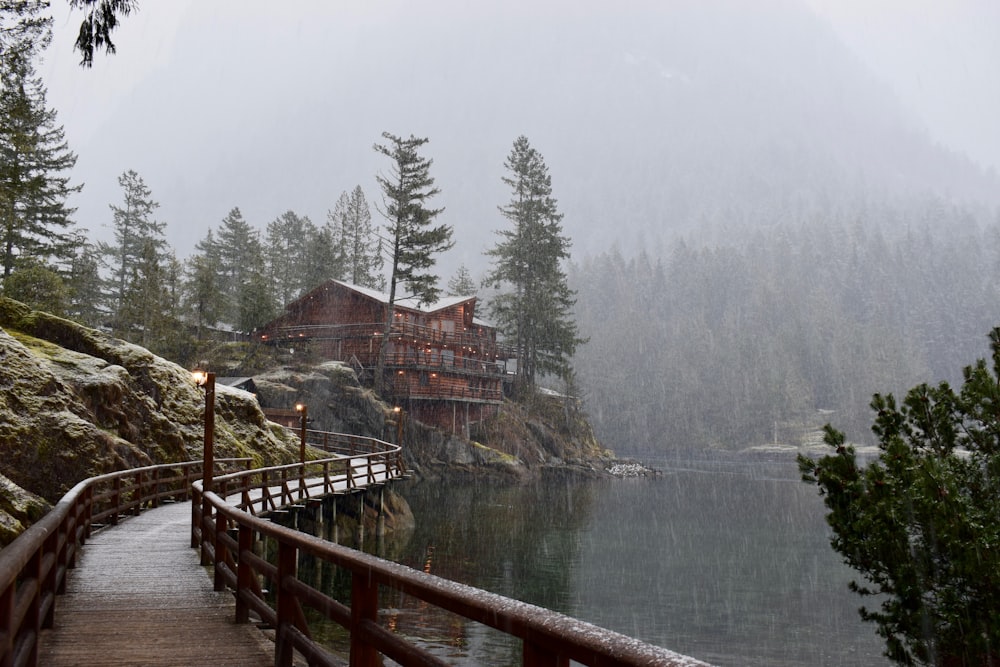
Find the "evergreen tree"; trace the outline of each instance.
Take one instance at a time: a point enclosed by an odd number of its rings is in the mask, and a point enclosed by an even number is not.
[[[312,237],[308,245],[302,270],[302,281],[303,291],[308,291],[325,282],[342,274],[343,253],[340,246],[337,242],[337,236],[331,224],[328,222],[321,227],[312,229]]]
[[[142,179],[134,170],[128,170],[119,177],[119,183],[122,187],[124,199],[123,206],[110,205],[113,215],[114,244],[100,243],[99,247],[105,266],[112,272],[106,284],[105,298],[112,316],[113,329],[123,335],[136,323],[144,318],[136,313],[133,303],[129,308],[130,314],[126,315],[126,297],[131,294],[133,299],[136,291],[144,291],[148,287],[132,285],[132,280],[144,276],[150,276],[154,257],[158,267],[165,261],[167,245],[164,236],[165,223],[155,221],[152,214],[159,205],[151,197],[151,192]],[[139,262],[144,262],[146,271],[138,271]]]
[[[1000,640],[1000,549],[1000,414],[1000,327],[991,331],[992,364],[982,360],[964,369],[963,387],[956,393],[946,381],[932,387],[924,383],[910,390],[899,406],[892,395],[875,395],[870,406],[876,414],[872,430],[878,438],[879,456],[867,464],[857,459],[855,448],[846,442],[844,434],[827,425],[824,440],[833,452],[815,461],[801,455],[797,458],[805,482],[816,484],[829,512],[826,518],[832,530],[831,545],[863,579],[850,585],[861,596],[877,596],[878,610],[861,607],[861,618],[877,624],[879,634],[886,640],[885,656],[902,665],[990,665],[996,662]]]
[[[251,226],[243,217],[239,208],[234,207],[223,219],[216,235],[214,256],[217,263],[217,275],[218,289],[223,302],[219,316],[219,321],[234,325],[240,320],[240,294],[250,278],[252,267],[261,260],[263,254],[259,231]]]
[[[341,274],[333,277],[345,280],[352,284],[379,290],[385,290],[385,277],[382,273],[384,262],[382,254],[382,241],[379,237],[371,219],[370,207],[360,186],[356,186],[352,192],[343,192],[333,211],[328,214],[328,219],[339,234],[339,243],[343,256],[343,270]]]
[[[269,274],[276,296],[281,304],[287,304],[312,286],[307,284],[306,268],[310,245],[316,234],[316,229],[308,217],[300,216],[289,210],[268,224],[265,245],[266,260]]]
[[[3,281],[3,296],[22,302],[34,309],[60,316],[65,314],[69,298],[69,289],[59,274],[35,261],[27,259],[19,261],[17,270]]]
[[[0,68],[8,70],[17,63],[31,61],[47,48],[52,38],[51,28],[53,20],[49,13],[49,0],[0,0]]]
[[[380,211],[387,221],[391,267],[389,282],[389,299],[375,374],[376,391],[381,393],[383,389],[385,360],[398,290],[402,285],[421,302],[432,303],[438,299],[437,276],[429,271],[436,262],[435,255],[452,247],[452,229],[449,225],[430,226],[443,209],[431,209],[427,207],[428,201],[439,193],[430,174],[431,160],[420,156],[417,150],[429,140],[412,136],[405,140],[384,131],[385,144],[375,144],[374,149],[391,160],[389,174],[378,174],[377,180],[382,191],[384,209]]]
[[[131,274],[127,282],[117,319],[116,334],[148,348],[165,337],[164,333],[170,328],[167,324],[171,314],[171,299],[168,290],[168,278],[166,269],[162,264],[153,240],[147,240],[142,246],[139,254],[131,269]]]
[[[76,163],[76,156],[68,148],[62,127],[56,125],[56,111],[46,108],[46,91],[39,78],[35,76],[31,61],[8,53],[0,62],[0,146],[0,216],[4,279],[14,271],[16,259],[30,257],[42,263],[56,266],[68,264],[74,253],[71,216],[75,209],[66,206],[68,197],[83,186],[71,186],[68,173]]]
[[[532,389],[541,374],[566,375],[570,358],[583,340],[579,338],[571,310],[575,302],[575,294],[569,287],[561,262],[569,257],[569,239],[563,235],[556,200],[552,197],[551,180],[542,157],[523,136],[517,138],[504,166],[509,174],[502,179],[512,189],[512,198],[508,205],[500,208],[501,214],[513,224],[513,228],[497,232],[503,238],[487,254],[493,258],[493,268],[484,281],[485,285],[508,290],[491,301],[491,313],[500,329],[514,344],[518,357],[518,381],[521,389]]]
[[[470,273],[467,267],[463,264],[459,268],[456,273],[449,281],[447,285],[447,294],[450,296],[469,296],[477,294],[477,286]]]
[[[105,323],[107,313],[102,308],[103,298],[100,271],[100,259],[98,250],[80,236],[76,245],[78,249],[70,263],[68,284],[69,288],[69,302],[67,316],[89,327],[99,327]]]
[[[108,54],[114,54],[117,48],[111,39],[111,34],[118,26],[121,19],[138,10],[138,0],[69,0],[70,7],[84,10],[85,14],[73,48],[81,53],[81,66],[90,68],[93,63],[94,51],[103,47]]]
[[[186,279],[184,285],[185,301],[190,318],[194,321],[197,340],[202,340],[204,327],[213,325],[217,323],[226,306],[226,295],[222,288],[224,274],[220,271],[219,246],[214,241],[212,230],[208,230],[205,238],[195,246],[195,252],[187,261]]]
[[[276,301],[273,285],[267,276],[263,253],[259,243],[251,247],[252,254],[247,257],[246,272],[246,277],[241,283],[237,294],[238,314],[235,323],[239,331],[250,332],[274,319],[281,310]]]

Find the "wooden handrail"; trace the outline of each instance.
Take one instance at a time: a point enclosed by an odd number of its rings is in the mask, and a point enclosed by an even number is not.
[[[157,506],[167,500],[181,500],[189,497],[193,480],[201,478],[202,461],[188,461],[120,471],[89,478],[77,484],[42,518],[0,551],[0,667],[35,667],[38,663],[38,643],[41,630],[54,624],[56,595],[64,592],[67,570],[75,568],[77,552],[93,531],[102,525],[117,523],[122,517],[139,514],[144,508]],[[251,459],[216,459],[215,464],[225,468],[236,464],[245,466]]]
[[[232,589],[236,599],[236,622],[247,623],[251,611],[276,629],[276,666],[290,667],[295,650],[306,656],[310,664],[337,664],[335,657],[323,644],[313,639],[304,609],[308,608],[350,631],[350,666],[375,667],[384,655],[402,665],[447,665],[443,660],[379,623],[379,588],[392,589],[522,640],[524,666],[568,667],[570,659],[591,666],[705,666],[701,662],[549,610],[453,582],[263,520],[251,497],[254,484],[259,484],[259,497],[272,499],[275,475],[300,480],[299,464],[231,474],[213,481],[214,491],[203,495],[199,481],[194,483],[195,507],[209,508],[199,520],[198,534],[207,536],[202,547],[211,554],[217,590]],[[298,559],[304,553],[351,573],[351,599],[349,607],[299,578]],[[347,466],[351,476],[358,473],[353,463],[344,463],[345,459],[330,459],[308,463],[315,480],[309,490],[330,492],[326,480],[333,465]],[[277,545],[277,563],[270,563],[254,552],[253,547],[263,536]],[[271,580],[277,598],[272,605],[265,596],[259,583],[262,577]],[[370,480],[372,467],[388,465],[374,454],[363,459]],[[234,503],[226,494],[238,492],[241,500]]]

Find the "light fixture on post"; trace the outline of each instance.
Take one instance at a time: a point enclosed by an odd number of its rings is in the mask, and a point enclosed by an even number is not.
[[[214,414],[215,392],[215,373],[199,370],[193,370],[192,378],[196,384],[205,389],[204,433],[203,456],[203,474],[201,516],[198,522],[202,538],[201,559],[201,564],[206,565],[210,564],[207,546],[208,542],[214,545],[215,532],[210,528],[206,528],[211,514],[211,507],[206,495],[212,490],[214,467]],[[197,546],[194,530],[192,530],[192,546]]]
[[[304,496],[305,492],[305,461],[306,439],[307,419],[308,409],[306,404],[302,403],[296,403],[295,410],[299,413],[300,419],[300,477],[299,494],[300,498]]]
[[[205,389],[204,434],[203,465],[203,492],[211,491],[214,466],[214,413],[215,391],[215,373],[209,372],[194,369],[192,376],[196,384]]]

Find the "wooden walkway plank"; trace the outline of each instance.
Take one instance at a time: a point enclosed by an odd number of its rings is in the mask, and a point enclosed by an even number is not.
[[[86,667],[119,666],[152,667],[176,667],[186,665],[211,665],[215,667],[254,667],[274,664],[273,644],[253,625],[236,625],[232,593],[214,591],[209,570],[199,565],[199,551],[190,548],[191,503],[176,503],[143,512],[115,527],[95,532],[83,547],[76,568],[68,573],[66,594],[57,597],[54,629],[43,631],[39,664],[54,667],[75,666]]]

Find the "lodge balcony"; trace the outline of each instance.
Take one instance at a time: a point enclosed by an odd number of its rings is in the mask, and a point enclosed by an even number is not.
[[[415,348],[424,347],[454,350],[457,356],[465,357],[464,353],[484,359],[495,360],[508,360],[516,357],[513,346],[493,340],[475,331],[450,332],[436,328],[398,321],[393,323],[389,339]],[[366,323],[362,324],[311,324],[286,326],[262,333],[259,340],[266,343],[305,341],[366,343],[370,347],[384,335],[378,324]]]

